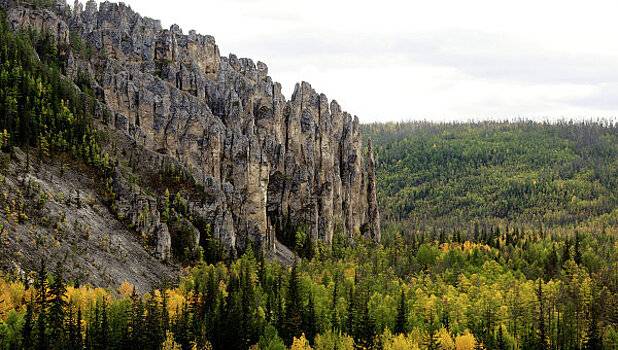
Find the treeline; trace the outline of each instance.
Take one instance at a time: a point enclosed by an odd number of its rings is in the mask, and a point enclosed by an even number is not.
[[[252,347],[263,349],[305,348],[326,349],[610,349],[618,346],[618,253],[615,232],[580,233],[564,240],[555,232],[548,232],[544,238],[537,230],[523,230],[508,240],[502,235],[499,249],[483,243],[449,238],[443,243],[424,238],[423,234],[404,234],[395,226],[386,231],[384,245],[358,240],[320,249],[313,260],[302,260],[290,268],[266,261],[250,250],[241,258],[229,264],[198,264],[177,288],[156,290],[140,298],[127,283],[114,292],[64,283],[61,272],[47,274],[43,269],[27,278],[3,279],[0,297],[0,343],[3,348],[119,349],[139,347],[147,349],[246,349]]]
[[[363,126],[365,137],[373,139],[377,160],[378,186],[379,200],[383,207],[383,218],[396,220],[433,220],[469,221],[495,218],[540,223],[547,225],[568,225],[611,213],[618,203],[618,126],[610,122],[572,122],[538,123],[522,121],[518,122],[492,122],[451,124],[415,123],[372,124]]]

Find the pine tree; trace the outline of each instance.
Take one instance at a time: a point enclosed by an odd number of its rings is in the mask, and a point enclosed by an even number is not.
[[[50,337],[53,341],[52,348],[57,349],[66,349],[65,317],[65,308],[66,304],[64,297],[66,290],[63,278],[62,264],[58,263],[54,274],[54,278],[50,286],[50,293],[51,297],[49,309],[49,319]]]
[[[168,297],[167,295],[168,293],[166,289],[163,289],[161,292],[162,297],[161,314],[161,318],[162,334],[166,334],[169,329],[170,325],[170,319],[168,309]]]
[[[545,274],[547,278],[551,278],[557,275],[559,264],[557,252],[554,244],[553,246],[552,244],[552,250],[545,264]]]
[[[174,320],[172,328],[176,342],[179,344],[182,350],[190,350],[192,337],[191,330],[191,316],[190,309],[188,303],[184,303],[183,306],[182,311],[176,310],[176,316]]]
[[[360,343],[365,345],[366,348],[371,348],[373,345],[373,338],[375,334],[375,320],[370,312],[369,307],[369,299],[370,298],[366,297],[363,303],[362,314],[362,322],[359,326],[358,338]]]
[[[131,303],[132,307],[130,321],[130,344],[132,348],[138,347],[144,342],[146,335],[145,336],[144,313],[144,308],[141,297],[139,297],[134,288],[131,298]]]
[[[587,332],[587,338],[585,344],[585,350],[599,350],[603,349],[603,340],[598,328],[598,323],[599,319],[598,314],[598,304],[590,305],[590,320]]]
[[[354,291],[354,287],[353,285],[349,287],[348,298],[347,316],[346,321],[346,333],[350,335],[355,335],[355,321],[356,309]]]
[[[567,239],[566,241],[565,239],[562,255],[562,261],[565,262],[571,259],[570,245],[571,245],[570,241]]]
[[[155,295],[153,294],[146,300],[146,316],[144,322],[145,339],[143,343],[145,349],[158,350],[159,345],[163,342],[165,336],[162,329],[161,318],[161,308]]]
[[[333,331],[338,331],[340,326],[339,321],[339,317],[337,309],[338,294],[338,290],[339,280],[338,275],[335,275],[334,281],[334,285],[333,289],[331,307],[331,327]]]
[[[69,305],[68,317],[68,328],[67,349],[73,350],[82,349],[81,338],[81,325],[80,327],[81,319],[81,310],[79,309],[76,316],[73,311],[73,305]]]
[[[503,331],[503,327],[501,324],[498,328],[497,345],[497,349],[500,350],[506,350],[507,348],[507,346],[504,337]]]
[[[109,349],[110,343],[109,335],[110,329],[108,318],[108,308],[107,304],[104,299],[101,304],[101,321],[99,330],[98,335],[99,333],[99,342],[101,350],[105,350]]]
[[[539,303],[539,331],[538,348],[541,350],[547,349],[546,331],[545,326],[544,299],[542,285],[542,279],[539,279],[538,282],[537,296]]]
[[[304,314],[303,323],[304,323],[303,328],[306,338],[312,343],[318,331],[317,328],[317,321],[313,295],[312,293],[309,293],[309,300]]]
[[[286,297],[285,312],[285,318],[283,323],[284,333],[288,342],[294,337],[300,336],[301,332],[302,317],[303,313],[302,302],[300,294],[300,280],[298,274],[298,267],[296,261],[292,268],[289,281],[288,290]]]
[[[394,330],[396,334],[402,334],[406,333],[407,308],[406,301],[405,293],[402,287],[400,301],[397,311],[397,315],[396,322]]]
[[[22,348],[27,350],[33,348],[33,323],[34,301],[31,299],[26,306],[26,312],[24,318],[24,324],[22,328]]]
[[[37,291],[37,297],[38,317],[36,323],[36,344],[37,349],[42,350],[48,349],[48,341],[46,332],[47,324],[48,301],[47,280],[47,273],[45,267],[45,263],[41,261],[41,265],[38,274],[36,287]]]
[[[81,307],[78,307],[76,322],[76,340],[75,345],[76,343],[76,349],[82,349],[83,347],[82,325],[82,320],[83,322]]]

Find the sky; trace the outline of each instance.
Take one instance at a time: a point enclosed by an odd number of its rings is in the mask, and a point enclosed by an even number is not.
[[[359,116],[361,122],[413,120],[449,121],[524,119],[544,120],[614,118],[618,109],[618,1],[526,0],[379,0],[375,1],[351,0],[124,0],[142,15],[162,20],[164,28],[176,23],[187,33],[191,29],[214,36],[223,56],[231,54],[265,62],[273,79],[282,84],[284,94],[289,98],[297,82],[307,81],[318,91],[339,102],[346,111]]]

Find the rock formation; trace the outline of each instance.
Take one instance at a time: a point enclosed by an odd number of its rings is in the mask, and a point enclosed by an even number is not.
[[[1,2],[13,28],[31,28],[52,33],[61,47],[71,47],[72,34],[80,37],[98,53],[90,58],[79,58],[68,50],[66,75],[88,72],[94,78],[93,87],[99,100],[112,114],[109,123],[140,147],[175,159],[203,185],[210,198],[196,209],[209,220],[214,234],[231,250],[247,245],[247,239],[261,243],[266,249],[275,249],[277,233],[285,228],[304,226],[309,229],[313,238],[330,242],[336,230],[350,236],[361,234],[380,240],[379,217],[375,188],[374,162],[370,144],[365,158],[357,118],[343,111],[339,104],[316,92],[307,82],[299,83],[289,101],[281,94],[281,85],[270,78],[266,64],[231,55],[222,58],[213,37],[190,32],[186,34],[176,25],[164,30],[159,21],[141,16],[123,4],[105,2],[99,6],[91,0],[84,6],[77,2],[71,9],[62,0],[52,9],[40,9],[6,0]],[[156,249],[162,260],[169,257],[170,234],[157,218],[147,228],[160,236]],[[147,200],[137,200],[139,207],[135,212],[145,209],[152,211],[155,206]]]

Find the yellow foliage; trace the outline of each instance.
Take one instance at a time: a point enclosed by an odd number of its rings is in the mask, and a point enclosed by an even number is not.
[[[228,296],[227,287],[226,283],[224,281],[220,281],[218,286],[219,292],[223,295],[221,296],[226,297]]]
[[[82,286],[77,288],[70,286],[67,288],[66,297],[68,302],[84,310],[90,309],[97,301],[105,300],[109,300],[111,297],[109,293],[104,289],[100,288],[93,288],[89,286]]]
[[[413,337],[404,335],[405,334],[393,335],[388,329],[381,335],[382,345],[384,350],[418,350],[419,346],[417,342],[413,340]]]
[[[135,287],[130,283],[128,281],[124,281],[118,288],[117,290],[121,296],[122,295],[123,297],[127,297],[127,298],[131,296],[133,292]]]
[[[350,266],[344,269],[344,276],[347,278],[352,278],[355,276],[356,272],[356,270],[354,266]]]
[[[437,333],[436,335],[438,346],[440,350],[451,350],[455,349],[455,344],[453,340],[448,331],[443,326]]]
[[[351,337],[346,335],[338,334],[328,329],[325,333],[316,335],[315,340],[315,350],[354,350],[354,341]]]
[[[177,343],[174,341],[174,337],[172,332],[167,330],[166,334],[166,338],[164,342],[162,343],[161,348],[163,350],[181,350],[181,346]]]
[[[181,310],[184,306],[186,299],[183,293],[178,289],[167,290],[168,304],[168,311],[171,317],[176,315],[176,310]]]
[[[306,339],[304,334],[302,334],[300,338],[298,338],[294,337],[292,345],[290,349],[293,350],[312,350],[311,346],[309,344],[308,340]]]
[[[30,292],[26,290],[23,284],[18,282],[10,282],[6,281],[0,277],[0,320],[4,320],[8,314],[12,310],[19,310],[22,306],[22,302],[27,299],[30,294]]]
[[[475,337],[470,333],[466,330],[463,334],[456,337],[455,342],[455,349],[458,350],[472,350],[475,348],[476,342]]]

